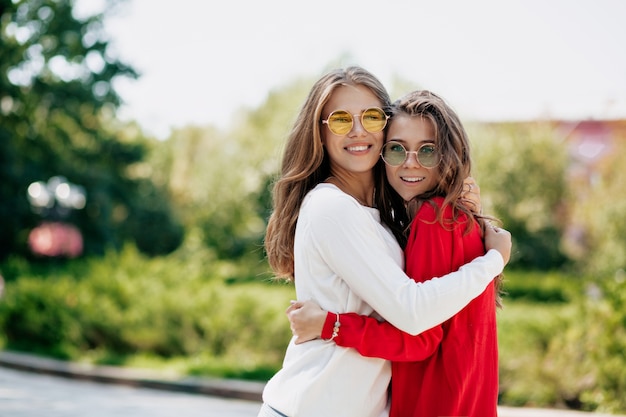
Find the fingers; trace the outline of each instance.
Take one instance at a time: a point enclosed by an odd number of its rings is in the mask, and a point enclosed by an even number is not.
[[[492,224],[487,224],[486,227],[486,233],[498,233],[499,230],[503,230],[498,227]]]
[[[297,309],[292,311],[287,314],[290,324],[290,329],[293,335],[297,336],[298,332],[298,327],[295,321],[295,317],[297,314]]]
[[[463,183],[463,186],[465,193],[470,193],[480,194],[480,188],[479,186],[473,177],[466,177]]]
[[[501,228],[496,227],[494,231],[498,234],[501,235],[505,235],[509,237],[510,240],[511,234],[508,230]]]
[[[485,232],[486,236],[490,235],[495,237],[497,235],[501,236],[502,241],[503,240],[507,238],[506,237],[511,235],[509,231],[505,229],[492,224],[488,223],[485,228]]]
[[[304,303],[300,301],[290,300],[290,306],[286,309],[285,313],[288,315],[293,311],[298,310],[296,309],[302,308],[303,304]]]
[[[511,235],[509,231],[493,225],[489,225],[486,229],[485,234],[485,245],[486,249],[495,249],[499,251],[502,256],[505,265],[509,262],[511,253],[512,244]]]
[[[492,224],[489,224],[487,227],[487,232],[490,232],[498,234],[509,234],[511,233],[507,230]]]
[[[463,186],[463,192],[462,197],[465,198],[472,200],[476,200],[477,198],[473,196],[480,196],[480,189],[478,185],[474,184],[469,184],[465,183]]]
[[[286,313],[290,325],[290,329],[294,337],[292,340],[295,344],[299,344],[319,338],[322,333],[324,324],[328,313],[320,307],[315,301],[308,300],[306,301],[291,301],[291,305],[287,308]]]
[[[292,334],[297,335],[299,328],[297,324],[296,320],[300,312],[299,310],[302,308],[303,303],[291,300],[291,306],[287,308],[286,314],[290,323],[290,327]]]
[[[480,193],[480,188],[476,182],[473,177],[467,177],[463,182],[463,188],[461,196],[461,201],[464,206],[473,212],[478,214],[482,212]]]

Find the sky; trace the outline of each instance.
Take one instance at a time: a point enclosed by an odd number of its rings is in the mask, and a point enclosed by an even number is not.
[[[121,82],[115,85],[125,103],[119,113],[123,120],[136,120],[147,133],[165,139],[172,129],[190,125],[213,125],[220,128],[232,127],[241,108],[253,108],[263,103],[269,93],[302,78],[316,79],[331,67],[359,65],[373,72],[390,90],[393,78],[398,77],[420,88],[430,89],[446,98],[463,119],[490,121],[505,120],[553,119],[626,118],[626,1],[622,0],[339,0],[318,0],[302,2],[295,0],[230,0],[226,1],[190,0],[128,0],[127,4],[107,19],[105,29],[110,37],[112,51],[142,74],[139,80]]]

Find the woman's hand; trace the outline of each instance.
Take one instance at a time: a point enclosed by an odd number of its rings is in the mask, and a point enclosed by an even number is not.
[[[290,325],[293,335],[296,336],[295,343],[300,344],[320,337],[322,332],[327,315],[326,311],[321,309],[318,304],[313,301],[292,301],[291,306],[285,311],[290,322]]]
[[[485,235],[485,244],[486,250],[495,249],[501,253],[505,265],[510,261],[510,257],[512,245],[511,234],[506,230],[495,226],[487,225]],[[482,210],[480,195],[480,188],[472,176],[464,179],[464,190],[460,200],[468,209],[477,214],[481,214]]]
[[[501,254],[504,260],[505,265],[509,262],[510,258],[511,251],[512,245],[511,234],[507,230],[493,226],[487,226],[485,233],[485,244],[486,250],[493,249],[498,250]]]
[[[482,208],[481,203],[480,192],[480,188],[472,176],[465,178],[463,187],[464,189],[463,193],[461,196],[461,201],[463,205],[476,214],[481,214]]]

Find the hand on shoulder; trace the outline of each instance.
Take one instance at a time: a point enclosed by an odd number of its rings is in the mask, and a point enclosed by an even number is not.
[[[494,226],[487,226],[485,233],[485,244],[486,250],[495,249],[499,251],[503,258],[505,266],[510,260],[512,245],[511,233],[504,229]]]

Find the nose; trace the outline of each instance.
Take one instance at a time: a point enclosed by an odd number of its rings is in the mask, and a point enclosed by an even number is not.
[[[406,153],[406,157],[404,163],[405,166],[416,166],[421,167],[421,165],[418,160],[418,151],[407,151]],[[411,156],[414,155],[413,157]]]
[[[368,133],[366,129],[364,127],[362,123],[360,115],[353,115],[352,124],[352,128],[349,134],[355,136],[361,136]]]

